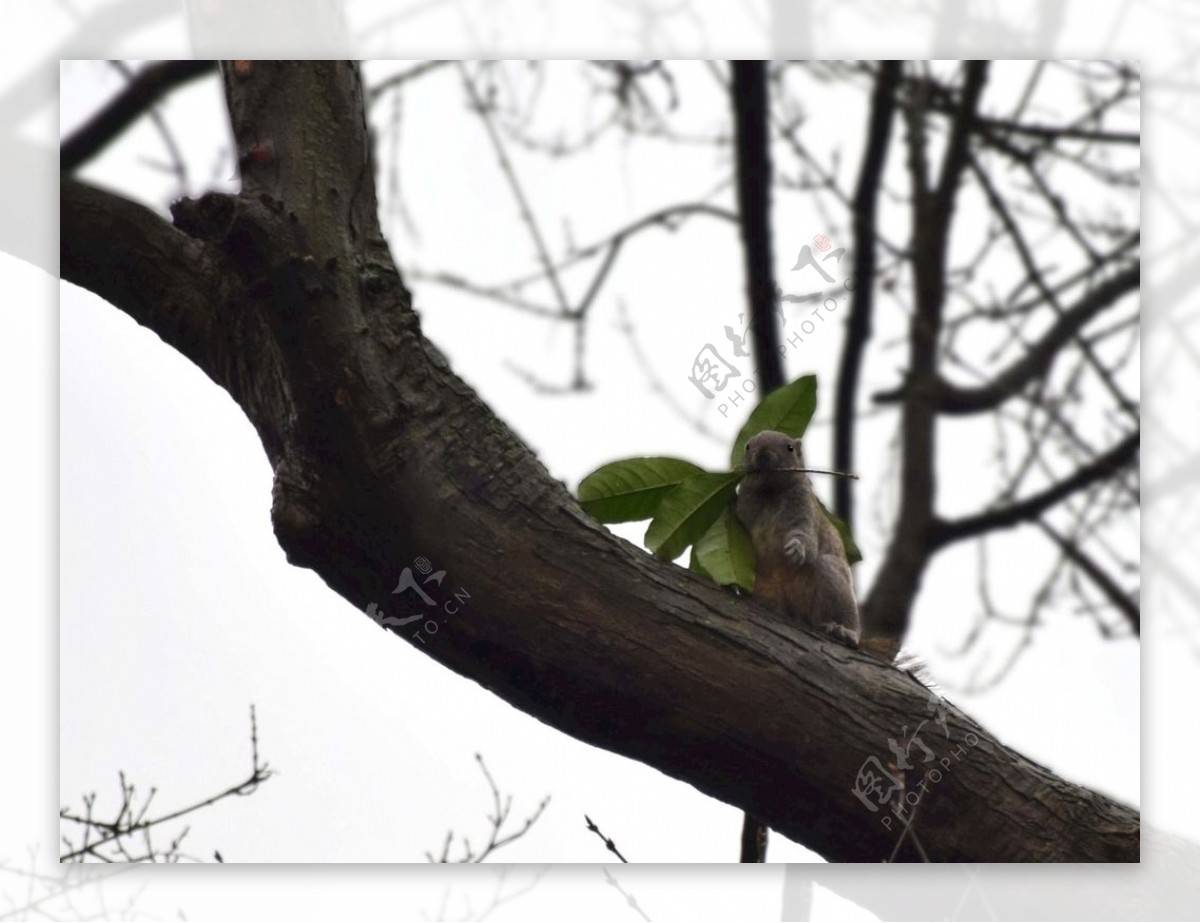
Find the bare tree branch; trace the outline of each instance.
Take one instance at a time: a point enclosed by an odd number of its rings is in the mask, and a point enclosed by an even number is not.
[[[388,93],[420,77],[437,70],[453,62],[446,60],[429,60],[387,77],[370,89],[368,97],[368,103],[373,104],[377,102]]]
[[[123,90],[103,109],[62,143],[60,154],[60,170],[64,176],[73,173],[102,150],[135,121],[147,112],[170,91],[192,80],[216,72],[215,61],[180,60],[150,64],[133,76]]]
[[[765,61],[732,61],[733,78],[731,92],[735,126],[739,215],[756,374],[763,394],[767,394],[783,385],[783,368],[779,353],[779,333],[776,318],[778,297],[774,280],[772,235],[770,221],[771,161],[769,139],[769,103]]]
[[[927,542],[934,519],[936,440],[936,406],[933,393],[936,386],[938,347],[944,311],[948,238],[959,181],[969,157],[968,137],[982,94],[988,68],[984,62],[973,61],[963,64],[963,88],[936,186],[930,187],[927,146],[928,100],[924,82],[913,83],[905,103],[913,202],[911,213],[915,310],[911,318],[908,337],[910,390],[902,410],[901,501],[893,537],[876,580],[862,605],[865,645],[889,660],[898,650],[929,554]]]
[[[615,855],[623,863],[629,862],[620,851],[613,840],[604,834],[590,817],[585,814],[585,820],[588,831],[596,834],[604,843],[607,850]]]
[[[83,796],[84,812],[77,813],[64,806],[60,811],[60,818],[82,827],[82,842],[76,847],[71,837],[64,835],[62,839],[68,850],[59,857],[59,862],[85,862],[89,860],[104,862],[174,862],[184,859],[200,861],[181,853],[180,846],[189,829],[185,828],[162,850],[153,847],[150,836],[152,830],[229,798],[252,795],[275,772],[259,758],[256,715],[251,705],[251,729],[252,769],[246,778],[215,794],[180,809],[162,815],[146,817],[157,790],[153,786],[139,806],[135,785],[127,781],[123,771],[119,774],[121,800],[116,817],[110,821],[101,820],[93,815],[96,797],[94,793]],[[140,834],[143,840],[145,852],[138,854],[130,851],[129,841]]]
[[[1140,264],[1126,269],[1102,283],[1085,295],[1072,307],[1063,311],[1054,324],[1038,342],[1030,345],[1018,359],[983,385],[967,389],[939,378],[935,391],[938,410],[949,415],[971,414],[992,409],[1016,394],[1036,378],[1045,374],[1060,355],[1063,347],[1073,340],[1086,324],[1129,292],[1137,290],[1140,283]],[[876,394],[875,402],[889,403],[902,397],[906,391],[903,387],[897,390]]]
[[[1043,521],[1040,525],[1042,529],[1059,547],[1063,554],[1075,564],[1100,590],[1108,601],[1122,614],[1135,634],[1140,636],[1140,608],[1130,594],[1120,588],[1108,573],[1089,555],[1080,547],[1079,543],[1062,536],[1048,524]]]
[[[498,850],[524,836],[538,820],[549,804],[550,796],[544,797],[537,807],[516,830],[502,834],[511,812],[512,796],[501,797],[499,789],[480,754],[475,754],[475,758],[488,784],[492,796],[493,812],[487,818],[490,827],[488,840],[480,850],[475,851],[466,837],[462,837],[462,856],[454,861],[448,857],[454,837],[453,831],[448,831],[440,855],[436,860],[430,851],[425,853],[427,861],[439,863],[481,863]]]
[[[846,471],[854,470],[854,442],[856,401],[864,351],[871,336],[876,276],[876,250],[878,235],[876,217],[895,106],[895,92],[902,75],[899,61],[881,61],[875,80],[865,146],[853,207],[854,229],[854,290],[838,374],[834,422],[834,467]],[[853,499],[850,482],[838,478],[834,485],[834,512],[854,530]]]
[[[967,538],[1034,520],[1044,512],[1086,487],[1110,477],[1136,459],[1140,441],[1140,429],[1123,438],[1111,449],[1088,464],[1081,466],[1071,475],[1048,488],[1021,501],[974,515],[954,520],[938,520],[931,531],[930,542],[936,548]]]
[[[1037,289],[1046,303],[1061,317],[1065,313],[1056,296],[1047,283],[1042,272],[1033,257],[1032,251],[1013,216],[1011,210],[1005,203],[980,163],[972,156],[971,162],[972,171],[982,187],[991,207],[1003,223],[1016,248],[1019,257],[1026,270],[1029,280]],[[1137,406],[1121,390],[1090,347],[1075,335],[1074,340],[1087,358],[1093,370],[1117,403],[1130,419],[1136,421],[1138,417]]]

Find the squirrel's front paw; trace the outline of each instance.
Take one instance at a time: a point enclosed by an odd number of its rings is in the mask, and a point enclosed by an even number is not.
[[[797,566],[803,566],[808,559],[808,544],[802,536],[794,534],[785,540],[784,550],[789,560]]]

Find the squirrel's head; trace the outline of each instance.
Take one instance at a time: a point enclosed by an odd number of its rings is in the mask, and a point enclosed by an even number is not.
[[[804,468],[801,441],[778,431],[763,431],[752,437],[747,444],[744,462],[745,469],[748,474]]]

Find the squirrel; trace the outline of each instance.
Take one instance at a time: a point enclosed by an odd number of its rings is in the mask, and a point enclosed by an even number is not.
[[[853,589],[850,569],[841,537],[820,506],[805,469],[800,441],[776,431],[761,431],[747,442],[744,465],[746,472],[738,488],[734,512],[748,531],[756,554],[754,596],[793,621],[820,630],[842,642],[858,648],[861,635],[861,622]]]

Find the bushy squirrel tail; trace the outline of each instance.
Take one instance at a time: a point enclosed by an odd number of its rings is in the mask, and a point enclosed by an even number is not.
[[[901,649],[893,660],[893,665],[899,669],[907,673],[927,688],[933,691],[938,691],[938,685],[931,673],[927,662],[912,651]]]

